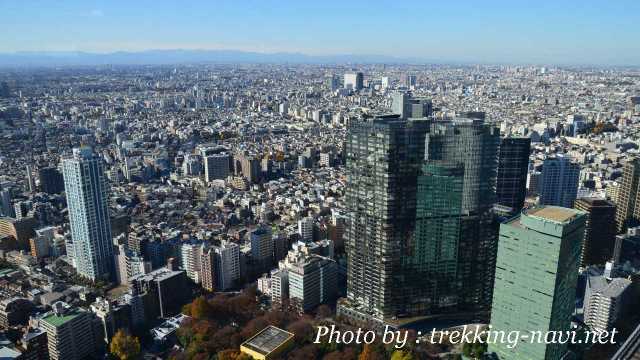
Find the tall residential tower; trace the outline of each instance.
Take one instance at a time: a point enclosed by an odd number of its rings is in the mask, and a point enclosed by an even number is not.
[[[71,157],[63,159],[63,174],[68,207],[73,247],[69,249],[77,271],[81,276],[94,281],[102,279],[114,279],[115,272],[114,253],[108,205],[108,187],[101,158],[94,153],[90,147],[75,148]]]

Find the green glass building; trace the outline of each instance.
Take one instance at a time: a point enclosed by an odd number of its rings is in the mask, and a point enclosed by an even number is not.
[[[529,334],[533,331],[541,331],[543,338],[547,331],[569,331],[575,303],[575,295],[580,255],[586,217],[584,211],[552,206],[542,206],[523,211],[521,215],[510,220],[500,226],[499,240],[491,318],[492,331],[519,331],[523,334]],[[493,352],[502,360],[543,360],[561,359],[567,351],[567,344],[550,344],[531,342],[530,337],[519,341],[512,349],[508,343],[490,343],[488,351]]]
[[[413,242],[409,248],[408,256],[404,257],[406,281],[413,286],[407,287],[407,305],[417,313],[426,314],[443,311],[447,309],[454,310],[461,291],[461,285],[456,277],[458,264],[458,245],[461,233],[462,213],[462,197],[464,168],[464,164],[442,161],[431,161],[423,165],[421,174],[418,178],[417,189],[418,193],[416,211],[416,228]]]
[[[439,180],[427,178],[437,175],[429,167],[443,162],[456,165],[462,169],[447,176],[456,178],[455,183],[461,182],[461,187],[454,189],[441,183],[437,186],[422,187],[418,189],[418,204],[416,221],[415,248],[430,248],[436,250],[429,258],[425,258],[421,269],[448,269],[443,273],[428,272],[427,277],[415,279],[413,296],[424,299],[429,307],[426,315],[443,315],[451,313],[488,319],[488,312],[491,305],[497,248],[498,225],[492,210],[496,202],[496,182],[500,141],[499,128],[485,122],[483,113],[472,113],[463,118],[456,118],[450,121],[434,121],[425,140],[425,170],[421,176],[422,181],[433,182]],[[449,199],[448,219],[438,215],[433,211],[440,206],[434,199]],[[434,279],[441,284],[435,288],[430,284]],[[456,254],[453,262],[446,254]],[[450,225],[455,218],[457,222],[455,227]],[[431,289],[436,289],[435,293],[430,293]]]

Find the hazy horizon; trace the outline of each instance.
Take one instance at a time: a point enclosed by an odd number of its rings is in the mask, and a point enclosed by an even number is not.
[[[431,61],[475,63],[630,65],[640,65],[640,48],[637,44],[640,32],[636,25],[640,17],[640,2],[628,0],[611,3],[596,1],[566,1],[559,3],[548,0],[516,4],[512,2],[493,0],[480,4],[467,0],[445,2],[411,1],[398,2],[386,1],[368,2],[359,0],[346,2],[333,1],[309,2],[281,1],[274,3],[263,1],[192,1],[183,3],[140,1],[132,3],[121,1],[73,1],[54,3],[36,1],[27,3],[0,2],[0,20],[8,31],[0,41],[0,53],[7,54],[30,52],[83,52],[95,54],[110,54],[116,52],[144,52],[157,50],[218,51],[239,51],[265,54],[292,53],[308,56],[380,56]]]

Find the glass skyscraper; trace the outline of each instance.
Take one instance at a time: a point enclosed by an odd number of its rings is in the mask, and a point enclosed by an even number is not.
[[[458,264],[458,246],[461,232],[462,200],[464,165],[460,163],[433,160],[422,166],[422,174],[418,178],[416,216],[416,228],[413,241],[404,260],[406,271],[406,279],[411,286],[408,289],[406,299],[413,312],[423,314],[446,311],[446,309],[455,310],[461,289],[457,276]]]
[[[429,120],[400,120],[397,115],[365,120],[351,125],[346,146],[347,158],[347,185],[345,198],[348,218],[345,234],[345,247],[348,258],[347,298],[350,303],[349,307],[370,318],[379,319],[403,315],[409,311],[407,299],[405,273],[402,259],[407,253],[415,226],[417,178],[424,157],[424,141],[428,128]]]
[[[404,120],[389,116],[351,125],[347,145],[347,171],[346,204],[349,218],[345,234],[348,265],[347,307],[357,310],[348,316],[369,316],[380,321],[387,318],[455,313],[486,313],[490,306],[495,262],[497,231],[492,210],[494,204],[499,140],[499,130],[480,119],[463,118],[450,121],[432,121],[424,119]]]
[[[452,312],[486,315],[491,302],[497,245],[497,228],[496,219],[492,210],[496,200],[496,182],[499,144],[500,140],[499,129],[484,122],[484,115],[472,113],[468,117],[445,121],[433,122],[425,142],[425,171],[420,178],[428,183],[438,180],[427,178],[437,176],[429,167],[442,167],[441,162],[449,163],[448,184],[442,183],[438,186],[419,188],[417,196],[419,205],[416,219],[417,225],[414,242],[416,248],[432,248],[431,254],[422,264],[422,269],[433,269],[413,281],[416,298],[425,296],[432,305],[427,313],[435,315]],[[435,292],[428,293],[433,288],[432,279],[436,279],[440,284]],[[438,213],[446,210],[446,214]]]
[[[561,359],[567,351],[567,344],[550,344],[531,342],[530,331],[541,331],[543,339],[547,331],[569,331],[574,308],[579,262],[586,217],[584,211],[552,206],[542,206],[524,211],[519,217],[514,218],[500,226],[499,248],[495,274],[495,287],[493,297],[491,323],[493,331],[519,331],[529,337],[518,342],[514,347],[507,343],[490,343],[487,351],[496,353],[501,360],[543,360]]]
[[[115,273],[114,268],[114,255],[108,205],[108,189],[102,161],[89,147],[75,148],[71,157],[65,158],[62,162],[64,182],[68,207],[72,241],[72,245],[68,250],[68,254],[72,259],[78,274],[93,281],[107,279],[113,279]]]
[[[501,140],[500,148],[496,190],[497,198],[497,204],[510,208],[510,213],[514,214],[519,212],[523,208],[526,195],[526,185],[531,145],[531,138],[524,138],[508,137]]]

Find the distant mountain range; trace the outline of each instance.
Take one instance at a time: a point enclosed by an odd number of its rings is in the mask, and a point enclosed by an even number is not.
[[[127,52],[123,51],[108,53],[72,52],[28,52],[0,53],[0,66],[17,66],[21,67],[46,66],[101,65],[139,65],[148,64],[153,65],[187,63],[274,63],[319,64],[377,63],[403,63],[424,64],[430,62],[416,58],[403,58],[381,55],[308,55],[300,53],[288,53],[284,52],[272,53],[265,53],[230,50],[181,50],[151,50],[136,52]]]

